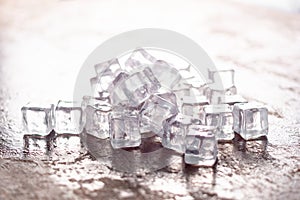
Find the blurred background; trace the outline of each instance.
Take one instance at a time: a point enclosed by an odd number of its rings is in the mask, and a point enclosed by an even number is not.
[[[103,199],[108,192],[111,198],[138,199],[166,198],[175,199],[216,199],[220,198],[235,199],[251,198],[296,199],[300,190],[300,138],[299,133],[300,111],[300,2],[296,0],[219,0],[205,1],[189,0],[183,1],[165,0],[161,1],[131,0],[124,1],[116,0],[45,0],[41,1],[27,0],[0,0],[0,136],[1,140],[0,175],[6,181],[0,181],[0,199],[17,199],[22,197],[26,199],[54,198],[60,193],[65,199],[88,198]],[[76,142],[77,153],[65,158],[73,161],[63,163],[38,161],[30,162],[23,162],[18,153],[9,154],[18,145],[22,146],[22,136],[20,120],[20,107],[30,101],[43,101],[56,102],[61,99],[72,99],[75,81],[82,64],[91,52],[104,41],[117,34],[138,28],[160,28],[173,30],[185,35],[199,44],[208,54],[217,66],[233,67],[236,71],[236,84],[239,93],[249,100],[254,100],[267,104],[270,112],[270,131],[267,152],[256,150],[259,146],[256,142],[248,144],[247,148],[242,150],[234,150],[234,146],[230,144],[221,147],[220,160],[217,170],[205,169],[194,170],[192,174],[186,175],[181,168],[170,169],[147,176],[135,177],[114,172],[102,166],[80,150]],[[21,189],[15,189],[16,181]],[[29,177],[32,182],[27,184]],[[161,187],[167,184],[171,187]]]

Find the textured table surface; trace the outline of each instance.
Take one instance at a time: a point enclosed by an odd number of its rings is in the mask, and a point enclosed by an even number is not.
[[[158,4],[144,1],[53,1],[16,1],[0,0],[0,161],[0,199],[226,199],[299,199],[300,193],[300,68],[300,14],[228,1],[186,1],[182,3],[171,1],[164,1]],[[59,136],[54,142],[47,145],[45,140],[37,140],[38,145],[34,147],[36,151],[26,152],[23,148],[23,140],[20,123],[20,107],[30,100],[55,101],[62,99],[71,99],[76,76],[82,64],[92,50],[108,38],[124,31],[146,27],[166,28],[182,33],[200,44],[217,65],[232,67],[236,70],[236,83],[239,93],[249,100],[254,100],[267,104],[269,111],[269,121],[270,127],[268,140],[261,140],[244,142],[237,137],[231,143],[219,144],[218,165],[214,168],[199,168],[187,167],[180,161],[158,171],[149,173],[129,174],[118,172],[94,159],[81,145],[79,136]]]

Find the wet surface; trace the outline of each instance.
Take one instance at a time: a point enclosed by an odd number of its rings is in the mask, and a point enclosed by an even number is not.
[[[173,5],[168,11],[153,4],[137,1],[124,2],[92,1],[88,4],[83,1],[47,1],[42,3],[31,1],[22,2],[1,0],[0,5],[0,135],[0,199],[227,199],[298,199],[300,188],[300,75],[300,53],[300,15],[270,9],[230,2],[220,1],[201,2],[189,1],[183,5],[169,1],[163,2],[164,6]],[[118,172],[108,163],[104,162],[112,150],[108,148],[101,152],[105,159],[100,162],[86,150],[79,136],[69,135],[51,135],[46,138],[27,136],[23,137],[20,120],[20,107],[31,100],[39,100],[47,102],[55,102],[60,99],[71,99],[77,73],[88,54],[104,40],[123,31],[143,27],[161,27],[174,30],[186,35],[200,44],[212,58],[217,66],[233,66],[236,71],[236,83],[239,93],[248,99],[266,103],[270,111],[269,118],[270,128],[268,138],[246,142],[237,136],[232,142],[219,144],[218,164],[213,168],[197,168],[183,164],[180,156],[169,166],[155,172],[142,171],[136,174]],[[158,9],[155,16],[151,12]],[[111,15],[113,9],[117,14]]]

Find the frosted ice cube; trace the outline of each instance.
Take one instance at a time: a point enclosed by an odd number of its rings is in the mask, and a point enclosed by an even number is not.
[[[178,109],[175,101],[175,105],[174,103],[174,95],[175,94],[171,93],[168,95],[164,95],[163,97],[157,94],[151,95],[149,99],[147,99],[142,107],[140,112],[141,114],[141,128],[142,126],[144,130],[152,131],[162,137],[162,131],[163,121],[171,117],[176,115],[178,113]]]
[[[233,108],[234,126],[233,124],[234,130],[235,132],[240,134],[242,138],[246,139],[246,140],[250,139],[254,139],[258,138],[262,136],[266,136],[268,132],[268,112],[267,108],[257,103],[243,103],[239,104],[235,104]]]
[[[181,77],[177,69],[166,62],[161,60],[157,60],[152,66],[151,69],[153,73],[156,77],[160,83],[162,87],[169,89],[171,89],[178,83],[181,78]]]
[[[212,166],[216,163],[217,157],[217,142],[215,136],[215,130],[213,127],[197,125],[192,125],[188,127],[188,132],[186,136],[186,146],[185,155],[184,157],[185,163],[198,166]]]
[[[140,145],[141,143],[141,137],[139,129],[139,117],[137,113],[133,112],[123,111],[124,112],[114,111],[110,114],[110,140],[112,147],[116,149],[121,148],[132,147],[136,147]]]
[[[145,50],[142,48],[138,48],[134,50],[130,56],[125,62],[126,71],[130,72],[146,64],[147,65],[155,63],[157,60],[155,57],[150,54]]]
[[[232,111],[230,106],[226,104],[221,104],[217,105],[208,105],[203,107],[203,113],[202,111],[204,124],[210,126],[215,126],[217,130],[216,131],[216,136],[217,140],[226,141],[231,140],[234,138],[233,125],[233,120]]]
[[[84,122],[81,105],[77,102],[65,101],[59,101],[55,109],[55,129],[54,127],[55,132],[59,133],[63,133],[78,134],[82,132],[83,128]]]
[[[213,82],[211,83],[217,83],[215,82],[221,81],[225,92],[228,95],[232,95],[237,94],[237,91],[234,82],[234,71],[233,69],[230,69],[226,70],[221,70],[209,71],[208,75],[210,80]]]
[[[95,99],[94,100],[94,101],[89,103],[86,107],[84,111],[86,120],[85,128],[87,133],[94,136],[98,138],[104,139],[109,137],[109,114],[111,110],[111,105],[107,102]]]
[[[24,129],[27,134],[33,134],[42,135],[44,136],[49,134],[53,128],[54,124],[54,106],[53,104],[45,105],[35,104],[37,105],[30,103],[25,106],[21,108],[22,114],[22,120]]]
[[[193,119],[189,116],[183,115],[179,113],[177,115],[173,117],[168,120],[164,121],[164,126],[163,124],[164,131],[162,139],[162,145],[166,148],[168,148],[176,151],[180,153],[184,153],[185,151],[185,139],[187,132],[188,125],[191,125]]]

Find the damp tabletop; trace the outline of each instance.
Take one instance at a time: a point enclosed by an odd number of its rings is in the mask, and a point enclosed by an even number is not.
[[[300,25],[300,14],[295,11],[233,1],[187,1],[181,2],[163,1],[158,4],[147,1],[100,1],[92,0],[88,2],[82,0],[56,1],[18,1],[0,0],[0,199],[299,199],[300,193]],[[93,158],[82,145],[78,136],[63,136],[56,139],[56,143],[49,148],[45,140],[37,141],[32,152],[24,158],[24,142],[22,133],[20,108],[29,101],[38,101],[49,102],[72,99],[75,82],[82,64],[91,52],[104,41],[117,34],[130,30],[145,27],[165,28],[184,34],[199,44],[208,54],[217,66],[231,67],[236,70],[235,79],[238,92],[249,100],[266,104],[269,109],[269,134],[267,140],[259,140],[246,142],[236,139],[231,142],[219,144],[218,165],[214,168],[203,168],[187,167],[180,161],[155,172],[134,174],[118,172]]]

